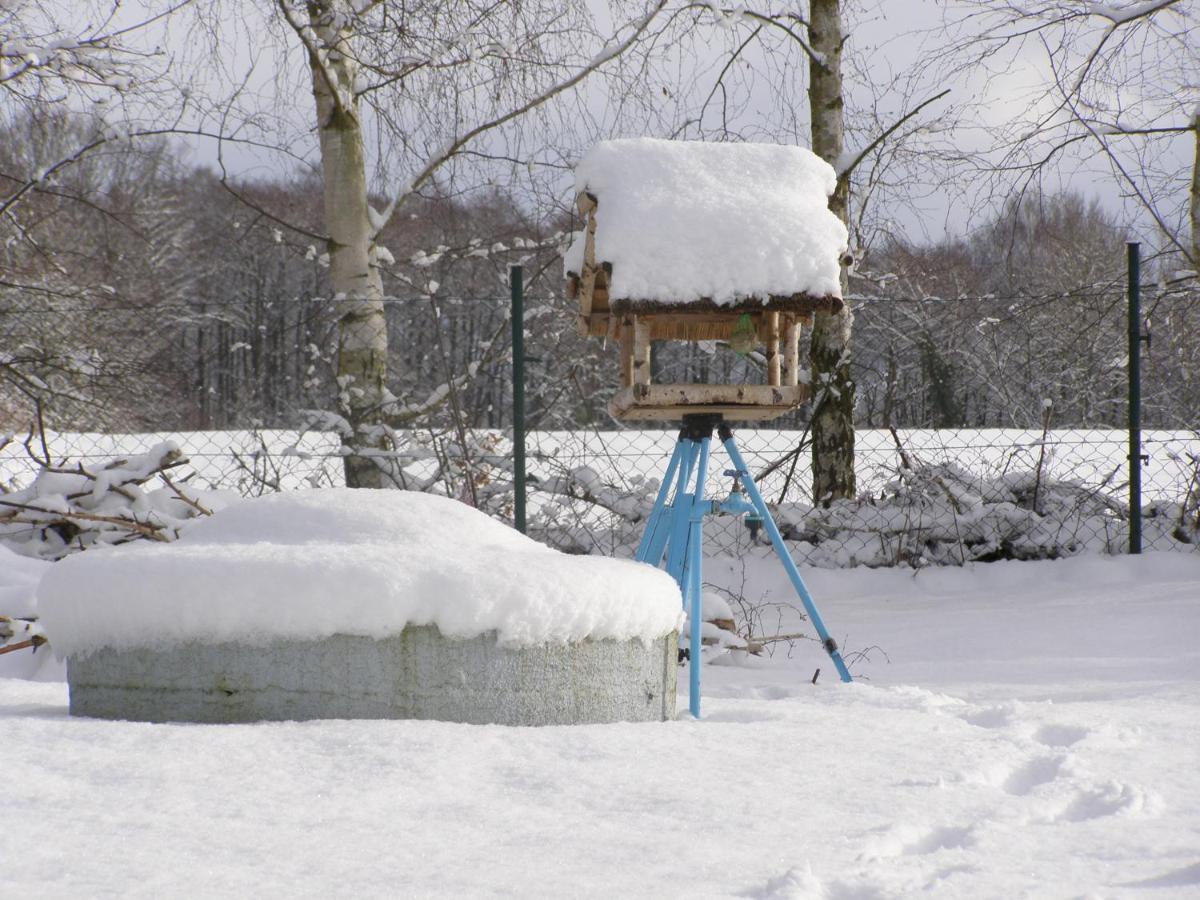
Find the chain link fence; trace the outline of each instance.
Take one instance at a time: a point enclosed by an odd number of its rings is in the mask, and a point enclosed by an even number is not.
[[[354,387],[338,377],[339,305],[323,299],[152,304],[51,296],[0,301],[0,485],[9,493],[29,486],[44,468],[94,467],[172,440],[189,460],[188,484],[245,495],[344,484],[346,457],[367,455],[396,486],[447,493],[502,517],[512,516],[511,363],[507,293],[441,296],[435,289],[418,295],[384,300],[379,321],[386,332],[386,389],[369,449],[362,450],[344,414]],[[734,428],[741,449],[800,558],[819,565],[956,563],[974,559],[1050,557],[1088,550],[1123,552],[1129,531],[1124,304],[1119,285],[1043,297],[871,298],[857,300],[854,358],[860,420],[855,449],[858,498],[818,510],[811,505],[805,408],[765,428]],[[544,292],[526,297],[526,380],[531,534],[572,552],[630,553],[677,438],[673,429],[624,427],[608,418],[604,406],[615,385],[615,349],[574,333],[574,310],[558,296]],[[1200,498],[1200,369],[1192,336],[1200,329],[1200,302],[1195,291],[1155,289],[1147,305],[1154,338],[1143,370],[1145,548],[1190,550],[1197,546]],[[653,377],[673,381],[762,381],[759,361],[714,344],[655,347]],[[745,552],[754,538],[735,520],[716,519],[707,532],[712,552]],[[718,447],[707,486],[710,496],[724,496],[732,484]]]

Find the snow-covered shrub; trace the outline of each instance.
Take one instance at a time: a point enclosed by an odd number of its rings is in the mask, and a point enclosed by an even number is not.
[[[1175,522],[1170,534],[1178,541],[1193,545],[1200,545],[1200,454],[1188,453],[1183,461],[1189,474],[1187,491],[1182,501],[1174,504],[1161,504],[1154,507],[1154,512],[1160,512],[1167,520]]]
[[[528,532],[539,540],[566,552],[586,554],[598,552],[620,555],[632,555],[628,551],[637,544],[646,519],[652,510],[659,481],[635,473],[627,477],[624,484],[616,485],[605,482],[595,470],[588,466],[568,467],[530,485],[530,512]]]
[[[798,560],[817,566],[959,565],[972,561],[1061,558],[1083,552],[1121,552],[1128,542],[1128,509],[1099,488],[1068,480],[1050,480],[1036,471],[1008,472],[989,477],[970,473],[953,463],[927,464],[909,460],[878,496],[837,502],[825,509],[789,504],[780,509],[780,523],[786,537],[795,541]]]

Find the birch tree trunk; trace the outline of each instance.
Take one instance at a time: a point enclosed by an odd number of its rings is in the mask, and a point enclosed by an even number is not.
[[[362,127],[355,85],[359,67],[352,50],[354,16],[343,0],[310,0],[306,7],[315,40],[308,44],[322,161],[324,211],[331,280],[339,316],[337,369],[341,412],[350,427],[342,436],[346,485],[350,487],[385,487],[384,472],[369,451],[386,447],[382,424],[387,368],[387,332],[383,301],[382,279],[375,258],[374,233],[369,212]]]
[[[855,497],[854,446],[855,389],[850,370],[851,334],[853,315],[848,303],[840,314],[815,314],[811,340],[811,361],[814,410],[811,428],[813,495],[815,505],[827,506],[832,500]],[[844,150],[844,108],[841,69],[842,35],[840,0],[811,0],[808,32],[814,58],[810,59],[809,97],[811,118],[812,150],[837,169]],[[830,201],[830,208],[844,223],[848,222],[849,178],[839,178],[838,187]],[[846,294],[847,278],[843,268],[842,291]]]

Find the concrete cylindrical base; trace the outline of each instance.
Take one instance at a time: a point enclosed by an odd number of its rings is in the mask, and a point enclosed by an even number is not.
[[[433,626],[409,627],[398,635],[381,640],[344,634],[311,641],[275,641],[264,645],[187,643],[166,649],[104,649],[67,661],[71,714],[111,719],[216,723],[333,718],[415,718],[482,724],[541,725],[665,720],[675,716],[677,637],[675,632],[651,642],[606,640],[518,647],[499,646],[493,632],[469,639],[446,638]]]

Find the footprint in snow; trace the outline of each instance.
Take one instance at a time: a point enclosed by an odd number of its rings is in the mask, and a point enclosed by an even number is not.
[[[909,855],[923,855],[933,853],[942,850],[950,850],[971,847],[975,842],[971,827],[946,826],[932,829],[918,840],[904,848],[904,854]]]
[[[1200,862],[1192,865],[1170,871],[1161,875],[1138,881],[1123,883],[1123,887],[1163,888],[1172,887],[1188,887],[1200,885]]]
[[[895,824],[873,831],[858,858],[862,863],[905,856],[923,856],[946,850],[953,850],[972,847],[976,842],[973,826],[937,826],[924,829],[908,824]]]
[[[937,870],[924,886],[926,892],[941,892],[945,887],[944,883],[955,876],[976,873],[979,867],[964,863],[944,867]]]
[[[1002,783],[1002,787],[1007,793],[1017,796],[1026,796],[1038,787],[1053,781],[1059,777],[1067,757],[1057,756],[1055,757],[1040,757],[1032,759],[1013,770]]]
[[[1034,739],[1045,746],[1054,747],[1069,747],[1079,742],[1090,733],[1089,729],[1077,726],[1056,724],[1045,724],[1034,733]]]
[[[809,868],[794,867],[780,876],[768,880],[765,885],[740,892],[739,896],[764,900],[888,900],[892,895],[871,882],[834,880],[824,881],[816,877]]]
[[[1014,711],[1011,706],[995,706],[962,715],[961,719],[969,724],[986,729],[994,729],[1007,727],[1013,723]]]
[[[1081,790],[1055,818],[1056,821],[1079,822],[1115,815],[1138,817],[1156,814],[1160,805],[1158,796],[1138,786],[1115,781],[1111,781],[1094,788]]]

